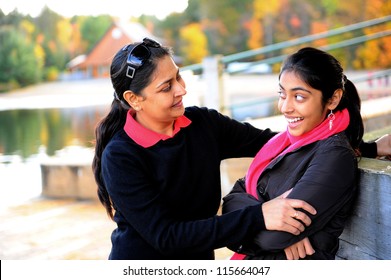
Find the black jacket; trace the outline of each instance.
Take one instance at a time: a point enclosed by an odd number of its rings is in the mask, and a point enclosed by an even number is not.
[[[262,230],[253,240],[248,240],[231,248],[241,253],[248,254],[249,258],[264,259],[285,259],[284,249],[305,237],[309,237],[311,243],[315,250],[315,254],[307,258],[318,259],[334,259],[338,248],[338,238],[342,232],[347,218],[350,213],[356,192],[358,173],[357,160],[344,134],[340,133],[327,139],[310,144],[285,155],[277,158],[265,169],[258,181],[258,195],[261,202],[275,198],[291,188],[294,188],[288,197],[305,200],[317,210],[317,214],[313,216],[311,225],[307,227],[303,233],[297,236],[281,231],[272,231]],[[258,202],[245,192],[244,180],[239,180],[235,185],[232,191],[224,199],[223,214]]]

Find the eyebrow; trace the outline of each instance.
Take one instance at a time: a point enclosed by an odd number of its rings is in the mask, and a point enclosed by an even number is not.
[[[294,91],[298,91],[299,90],[307,92],[311,94],[312,94],[312,92],[302,87],[295,87],[290,90]],[[285,89],[280,83],[279,85],[284,91]]]
[[[173,79],[171,78],[168,79],[160,83],[155,87],[158,88],[165,84],[166,83],[168,83]],[[179,72],[179,68],[178,68],[176,73],[176,77],[177,77]]]

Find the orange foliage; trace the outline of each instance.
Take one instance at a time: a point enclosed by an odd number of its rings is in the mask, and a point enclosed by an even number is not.
[[[201,25],[197,23],[193,23],[180,28],[180,39],[184,42],[181,47],[182,53],[186,54],[187,63],[199,63],[207,54],[207,39],[201,28]]]
[[[249,31],[249,37],[247,43],[250,49],[254,49],[259,48],[263,45],[263,31],[262,26],[259,20],[253,17],[248,23],[247,28]]]
[[[311,33],[314,34],[320,33],[324,32],[328,30],[328,26],[327,23],[323,22],[316,21],[311,23]],[[313,43],[314,47],[320,47],[328,44],[327,38],[323,38],[325,39],[320,39],[316,41]]]
[[[269,1],[261,0],[254,0],[254,5],[253,3],[254,11],[254,16],[259,19],[263,18],[267,15],[276,15],[284,1],[278,0],[267,0]]]

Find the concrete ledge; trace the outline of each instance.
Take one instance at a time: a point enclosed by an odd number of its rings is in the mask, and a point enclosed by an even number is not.
[[[87,165],[78,165],[56,164],[41,164],[42,182],[42,195],[46,197],[55,198],[85,199],[92,200],[97,200],[97,187],[92,173],[91,164]]]
[[[359,191],[353,214],[347,224],[343,233],[340,238],[340,248],[337,254],[337,259],[364,260],[372,260],[376,259],[387,260],[391,259],[391,221],[390,217],[391,213],[391,162],[380,160],[363,158],[359,164],[361,174],[360,177]]]
[[[68,147],[67,149],[60,151],[56,156],[47,159],[41,163],[42,187],[42,195],[51,198],[61,198],[80,199],[97,200],[97,186],[93,174],[91,165],[93,156],[93,152],[91,149],[79,147]]]

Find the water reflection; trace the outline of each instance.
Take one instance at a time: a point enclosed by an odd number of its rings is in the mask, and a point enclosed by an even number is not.
[[[0,154],[7,155],[17,155],[25,159],[33,155],[38,154],[41,148],[45,146],[46,154],[50,156],[55,154],[55,152],[71,145],[79,145],[85,147],[92,147],[94,138],[94,128],[96,124],[106,113],[107,107],[85,107],[81,108],[44,109],[34,110],[22,110],[0,111]]]

